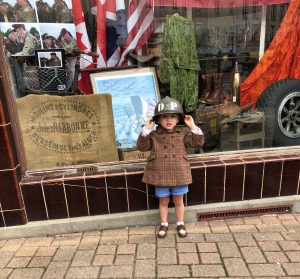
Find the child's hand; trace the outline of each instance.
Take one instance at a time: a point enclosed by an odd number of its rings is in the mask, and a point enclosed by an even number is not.
[[[151,119],[148,119],[145,125],[146,129],[150,130],[154,127],[155,123],[154,119],[153,118],[149,118]]]
[[[197,128],[197,126],[196,126],[192,117],[193,116],[187,115],[185,115],[184,120],[185,124],[187,125],[190,130],[193,130]]]

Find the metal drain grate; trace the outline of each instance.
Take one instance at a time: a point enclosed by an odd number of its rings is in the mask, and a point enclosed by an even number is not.
[[[291,212],[292,210],[293,205],[291,204],[287,204],[289,205],[271,206],[268,207],[250,208],[241,209],[222,211],[207,212],[201,213],[197,213],[197,220],[200,221],[218,220],[221,219],[235,218],[242,217],[255,216],[267,214],[282,214]]]

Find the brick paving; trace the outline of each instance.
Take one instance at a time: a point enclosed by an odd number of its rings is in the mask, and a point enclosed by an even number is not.
[[[192,223],[186,224],[189,234],[187,238],[182,239],[177,237],[174,225],[170,225],[167,239],[158,239],[154,236],[158,226],[133,227],[109,230],[67,234],[45,237],[25,238],[4,240],[0,240],[0,279],[43,279],[126,278],[300,278],[300,214],[281,214]]]

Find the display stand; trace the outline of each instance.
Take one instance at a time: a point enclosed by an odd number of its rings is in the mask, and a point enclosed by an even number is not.
[[[264,147],[265,135],[265,118],[263,113],[251,121],[246,118],[242,118],[231,121],[227,121],[226,122],[227,118],[220,122],[220,151],[237,150],[245,149],[262,148]]]

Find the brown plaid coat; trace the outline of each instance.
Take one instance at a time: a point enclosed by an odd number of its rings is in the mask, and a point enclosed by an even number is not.
[[[190,164],[186,155],[186,151],[185,147],[198,147],[203,145],[204,141],[204,136],[193,133],[186,127],[178,127],[177,125],[173,131],[168,131],[159,126],[158,126],[156,130],[151,132],[148,136],[139,135],[137,142],[137,148],[141,151],[150,151],[150,154],[148,158],[142,181],[156,186],[179,186],[192,183],[192,178]]]

